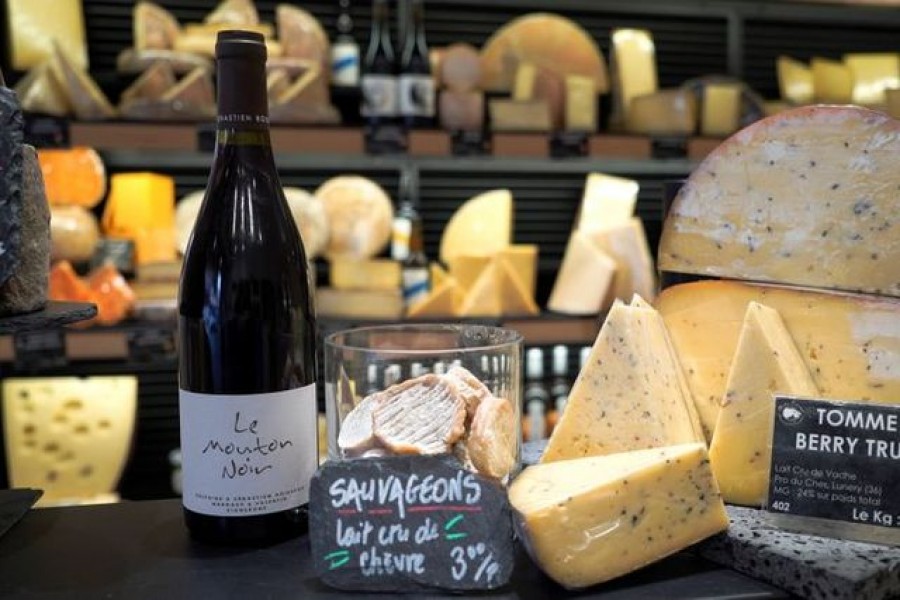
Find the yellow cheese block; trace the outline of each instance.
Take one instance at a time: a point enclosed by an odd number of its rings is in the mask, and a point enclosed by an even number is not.
[[[138,264],[172,261],[176,258],[175,199],[174,179],[166,175],[146,172],[120,173],[111,176],[110,191],[102,218],[103,229],[106,235],[134,240]]]
[[[456,211],[447,224],[442,235],[440,246],[440,260],[449,265],[452,258],[461,254],[490,256],[509,245],[512,235],[513,209],[513,198],[509,190],[499,189],[483,193],[467,201]]]
[[[589,173],[586,179],[584,191],[575,228],[584,231],[616,226],[627,223],[633,216],[637,202],[639,190],[639,184],[635,180],[597,173]]]
[[[742,93],[741,84],[733,83],[710,83],[703,87],[703,97],[701,121],[701,132],[704,136],[719,137],[729,136],[740,128]]]
[[[501,310],[503,315],[517,316],[524,315],[538,315],[540,311],[532,296],[527,292],[516,271],[507,260],[498,257],[495,262],[499,280],[501,303]]]
[[[426,297],[411,306],[408,311],[407,316],[411,318],[436,317],[450,317],[454,316],[456,312],[458,293],[458,285],[452,277],[448,277],[443,282],[438,285],[433,285],[432,289]]]
[[[623,28],[613,30],[611,34],[611,56],[614,103],[615,110],[627,121],[632,99],[657,92],[658,87],[657,69],[652,35],[648,30]]]
[[[511,96],[514,101],[528,101],[535,99],[535,83],[537,74],[537,70],[534,64],[525,62],[519,64],[516,73]]]
[[[461,254],[454,257],[448,261],[450,274],[457,282],[463,290],[469,290],[479,278],[491,260],[491,256],[471,255]]]
[[[316,308],[319,316],[334,317],[366,318],[399,319],[404,313],[404,303],[400,290],[339,290],[329,287],[318,287],[316,291]]]
[[[503,309],[500,278],[496,261],[491,261],[482,271],[478,278],[467,292],[459,311],[459,315],[465,317],[501,317]]]
[[[26,70],[36,66],[52,57],[54,40],[58,43],[78,68],[84,70],[88,69],[88,57],[82,4],[81,0],[10,0],[6,3],[7,25],[10,44],[12,68],[18,70]]]
[[[517,528],[531,556],[547,575],[566,588],[580,588],[607,581],[635,570],[689,546],[728,527],[728,518],[711,471],[705,447],[701,444],[684,444],[674,446],[536,465],[526,468],[510,486],[509,498],[516,515]]]
[[[134,426],[137,402],[137,381],[134,376],[120,377],[7,379],[2,382],[4,434],[10,483],[12,487],[31,487],[45,490],[40,504],[86,500],[115,490],[129,453]]]
[[[661,235],[658,261],[662,270],[757,281],[763,281],[900,296],[900,200],[900,169],[896,168],[900,150],[900,123],[879,112],[851,106],[808,106],[794,109],[756,122],[722,143],[691,175],[672,204]]]
[[[656,136],[690,136],[697,130],[698,115],[697,98],[690,89],[678,89],[665,89],[649,94],[634,97],[631,101],[624,125],[629,132],[638,134]]]
[[[884,105],[886,101],[886,90],[900,88],[900,53],[860,53],[858,54],[847,54],[843,56],[844,63],[849,69],[853,78],[853,84],[852,103],[875,107]]]
[[[841,62],[816,57],[811,60],[811,67],[813,79],[815,101],[824,103],[847,104],[852,101],[853,93],[853,76],[849,67]]]
[[[779,56],[776,60],[776,68],[781,98],[797,105],[810,104],[814,99],[814,88],[813,75],[810,67],[801,62],[786,56]]]
[[[395,290],[401,288],[401,267],[399,262],[389,259],[381,259],[359,260],[348,258],[335,257],[330,263],[330,285],[336,289],[345,290],[357,289],[364,290]]]
[[[430,281],[432,289],[436,289],[445,281],[450,277],[449,273],[437,262],[431,262],[429,266],[429,271]]]
[[[900,300],[853,294],[829,293],[725,281],[704,281],[669,287],[662,292],[655,303],[665,321],[680,359],[704,426],[710,434],[715,427],[745,313],[749,302],[755,301],[777,310],[783,320],[822,396],[834,399],[896,403],[900,402]]]
[[[613,285],[615,297],[626,300],[636,293],[651,301],[656,296],[657,286],[652,257],[642,222],[639,217],[633,217],[623,224],[589,232],[588,235],[594,245],[615,261],[616,268]]]
[[[726,390],[710,447],[710,461],[725,502],[761,507],[768,491],[771,457],[771,446],[774,412],[774,393],[800,396],[817,397],[818,391],[808,369],[777,311],[752,301],[747,309],[728,379]]]
[[[519,101],[496,98],[489,100],[488,106],[490,119],[490,129],[496,132],[545,132],[552,130],[552,107],[544,100]]]
[[[590,315],[599,313],[606,305],[616,269],[615,260],[596,246],[591,240],[588,234],[575,230],[570,237],[561,266],[547,305],[548,310],[562,313],[580,315]]]
[[[570,75],[565,78],[565,130],[573,131],[595,132],[598,128],[598,107],[597,96],[593,82],[590,78],[576,75]]]
[[[663,319],[654,309],[640,306],[629,306],[617,300],[610,310],[591,351],[588,361],[574,383],[563,413],[551,436],[541,462],[550,462],[586,456],[595,456],[704,440],[700,426],[689,406],[694,402],[683,380],[681,368],[672,351]]]
[[[520,282],[524,290],[529,297],[534,298],[536,289],[537,267],[539,249],[537,245],[529,244],[517,244],[508,246],[500,251],[497,256],[507,262],[514,272],[517,280]]]

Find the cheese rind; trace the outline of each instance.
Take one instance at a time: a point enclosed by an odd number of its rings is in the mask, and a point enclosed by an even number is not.
[[[802,396],[816,397],[818,392],[809,371],[777,311],[752,301],[748,306],[739,338],[737,350],[729,374],[726,390],[709,451],[712,468],[726,502],[761,507],[767,494],[770,474],[772,429],[774,416],[774,393]]]
[[[660,294],[655,303],[665,321],[680,359],[704,426],[710,434],[715,427],[745,313],[749,302],[755,301],[777,310],[796,345],[822,397],[854,401],[900,403],[900,300],[845,293],[831,293],[725,281],[703,281],[669,287]]]
[[[727,528],[728,518],[711,471],[705,447],[700,443],[675,446],[537,465],[526,468],[509,488],[510,502],[516,513],[518,530],[531,556],[546,574],[567,588],[580,588],[610,580],[647,565]]]
[[[670,350],[666,329],[661,316],[653,309],[627,305],[617,300],[610,310],[591,351],[589,358],[572,387],[563,415],[554,429],[540,462],[546,462],[702,441],[702,433],[687,406],[693,401],[682,381],[681,367]]]
[[[668,271],[900,296],[900,184],[900,169],[896,169],[896,158],[900,153],[900,123],[879,112],[850,106],[812,106],[787,111],[754,123],[725,141],[696,168],[672,204],[664,225],[659,248],[659,268]]]

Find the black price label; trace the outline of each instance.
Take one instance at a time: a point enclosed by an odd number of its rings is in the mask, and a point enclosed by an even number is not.
[[[66,366],[67,362],[65,343],[65,333],[63,329],[48,329],[50,330],[35,331],[19,333],[14,336],[15,364],[17,370],[24,371],[39,371],[60,368]]]
[[[506,492],[502,487],[465,469],[452,456],[428,457],[417,456],[362,459],[324,464],[312,479],[310,495],[310,538],[316,572],[325,583],[339,589],[373,591],[420,591],[430,589],[468,590],[489,590],[505,585],[509,580],[513,565],[512,525]]]
[[[770,512],[828,519],[888,528],[900,527],[900,406],[878,405],[776,397],[770,485],[767,508]]]
[[[407,137],[405,129],[399,125],[391,123],[379,123],[379,124],[367,126],[364,133],[365,150],[369,154],[380,155],[404,153],[407,149]]]
[[[478,156],[490,154],[490,148],[489,139],[482,130],[456,130],[451,133],[451,151],[454,156]]]
[[[584,157],[588,155],[588,146],[589,132],[580,132],[572,131],[570,132],[554,132],[550,138],[550,155],[554,158],[565,158]]]

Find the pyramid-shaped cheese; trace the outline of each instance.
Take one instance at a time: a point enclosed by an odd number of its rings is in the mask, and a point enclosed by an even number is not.
[[[513,208],[513,199],[509,190],[500,189],[483,193],[469,200],[454,213],[444,230],[440,245],[440,259],[448,265],[452,258],[462,254],[491,256],[510,244],[512,230]]]
[[[617,300],[610,310],[593,347],[588,361],[574,384],[563,414],[555,428],[541,461],[546,462],[702,441],[699,425],[689,407],[692,401],[679,364],[672,353],[662,317],[653,309],[626,305]]]
[[[537,315],[540,311],[532,296],[527,292],[517,273],[506,259],[498,257],[495,261],[498,273],[501,299],[501,307],[504,315]]]
[[[808,370],[781,318],[776,310],[752,301],[748,306],[735,355],[728,378],[727,389],[710,448],[710,456],[714,472],[727,502],[760,507],[767,493],[771,458],[771,444],[774,413],[774,393],[802,396],[818,396],[818,391]]]
[[[497,263],[492,261],[481,273],[479,277],[468,291],[460,309],[460,316],[473,317],[499,317],[502,313],[502,308],[500,286]]]
[[[567,588],[581,588],[618,577],[678,551],[728,527],[728,518],[711,471],[705,445],[695,443],[542,464],[526,468],[510,486],[509,495],[525,545],[536,562],[548,576]]]
[[[457,293],[457,284],[452,278],[448,278],[436,287],[423,299],[410,307],[408,313],[408,317],[444,317],[453,316],[455,312]]]

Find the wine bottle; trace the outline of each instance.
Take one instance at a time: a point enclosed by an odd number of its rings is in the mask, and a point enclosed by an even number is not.
[[[435,114],[435,87],[431,72],[429,52],[425,33],[423,0],[412,0],[411,9],[411,22],[407,30],[401,58],[399,85],[399,107],[401,118],[405,126],[409,128],[433,127]]]
[[[332,47],[332,84],[339,86],[356,86],[359,82],[359,47],[353,34],[353,21],[350,15],[350,0],[339,0],[340,11],[336,25],[338,34]]]
[[[401,262],[402,293],[407,307],[426,297],[429,291],[428,260],[424,250],[424,237],[422,220],[417,208],[418,196],[417,171],[413,168],[407,168],[402,172],[399,191],[400,205],[392,225],[391,257]]]
[[[184,514],[187,526],[195,540],[234,545],[265,545],[306,531],[309,481],[317,465],[315,314],[310,292],[310,272],[299,232],[286,203],[273,158],[268,127],[264,38],[258,33],[223,30],[217,37],[218,112],[215,153],[204,199],[184,260],[178,299],[179,381]]]
[[[398,111],[397,98],[396,60],[390,36],[389,15],[387,0],[373,0],[373,17],[369,44],[366,55],[364,71],[361,81],[362,104],[361,113],[371,128],[395,123]]]

